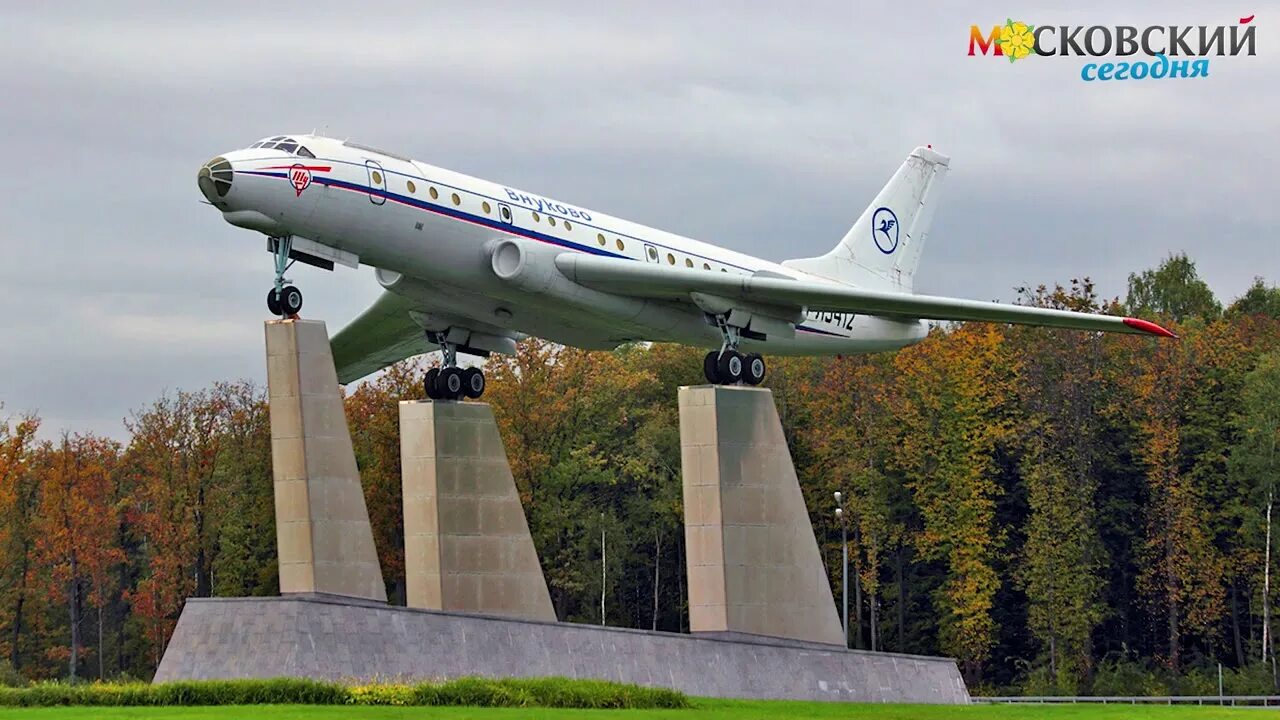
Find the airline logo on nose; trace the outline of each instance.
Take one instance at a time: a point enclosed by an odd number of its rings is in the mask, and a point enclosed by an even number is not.
[[[332,166],[309,166],[296,163],[290,166],[279,165],[263,167],[249,173],[271,177],[284,177],[294,189],[297,197],[312,184],[313,172],[327,173],[331,171]]]
[[[312,180],[312,175],[310,170],[306,167],[300,164],[295,164],[290,169],[289,179],[296,192],[296,196],[300,196],[304,190],[308,188]]]

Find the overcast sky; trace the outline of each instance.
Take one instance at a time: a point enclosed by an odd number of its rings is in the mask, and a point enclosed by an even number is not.
[[[1010,301],[1015,286],[1093,277],[1106,296],[1123,295],[1127,273],[1153,266],[1171,252],[1187,251],[1222,300],[1236,298],[1257,274],[1278,281],[1280,75],[1274,19],[1263,7],[1175,3],[1085,3],[1065,12],[1045,3],[1018,2],[1016,19],[1033,24],[1230,24],[1256,11],[1258,57],[1212,58],[1210,78],[1086,83],[1078,75],[1083,59],[967,57],[969,26],[1001,24],[1009,10],[945,3],[724,3],[469,3],[232,2],[6,3],[0,31],[0,144],[7,167],[0,175],[0,398],[6,414],[37,410],[50,437],[63,428],[124,435],[121,419],[168,389],[196,389],[221,379],[265,379],[261,328],[272,269],[262,236],[230,226],[200,201],[195,172],[207,159],[265,136],[313,129],[775,260],[823,253],[835,244],[914,145],[930,143],[953,160],[916,286],[918,292]],[[380,293],[369,268],[328,273],[305,267],[292,274],[307,294],[306,315],[342,327]]]

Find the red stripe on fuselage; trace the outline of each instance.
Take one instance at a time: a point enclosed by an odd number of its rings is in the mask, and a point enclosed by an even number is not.
[[[303,169],[314,172],[330,172],[333,168],[330,166],[308,166],[299,164],[297,165],[281,165],[258,168],[260,170],[282,170]]]

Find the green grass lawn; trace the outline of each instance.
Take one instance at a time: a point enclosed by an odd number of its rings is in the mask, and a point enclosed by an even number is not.
[[[834,703],[708,700],[697,699],[692,710],[572,710],[539,708],[377,707],[278,705],[203,707],[71,707],[20,709],[0,709],[0,720],[202,720],[218,718],[253,720],[408,720],[443,717],[450,720],[531,718],[536,719],[570,718],[646,720],[652,718],[675,718],[685,720],[751,720],[757,718],[868,718],[874,720],[925,720],[948,718],[1015,720],[1036,718],[1067,719],[1152,718],[1158,720],[1188,718],[1202,719],[1247,717],[1249,710],[1216,707],[1176,706],[1081,705],[967,706],[865,705]]]

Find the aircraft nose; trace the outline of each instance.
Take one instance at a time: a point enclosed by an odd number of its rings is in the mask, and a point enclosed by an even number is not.
[[[198,185],[200,190],[209,202],[215,205],[221,205],[232,184],[233,175],[231,163],[224,157],[218,156],[205,163],[198,172]]]

